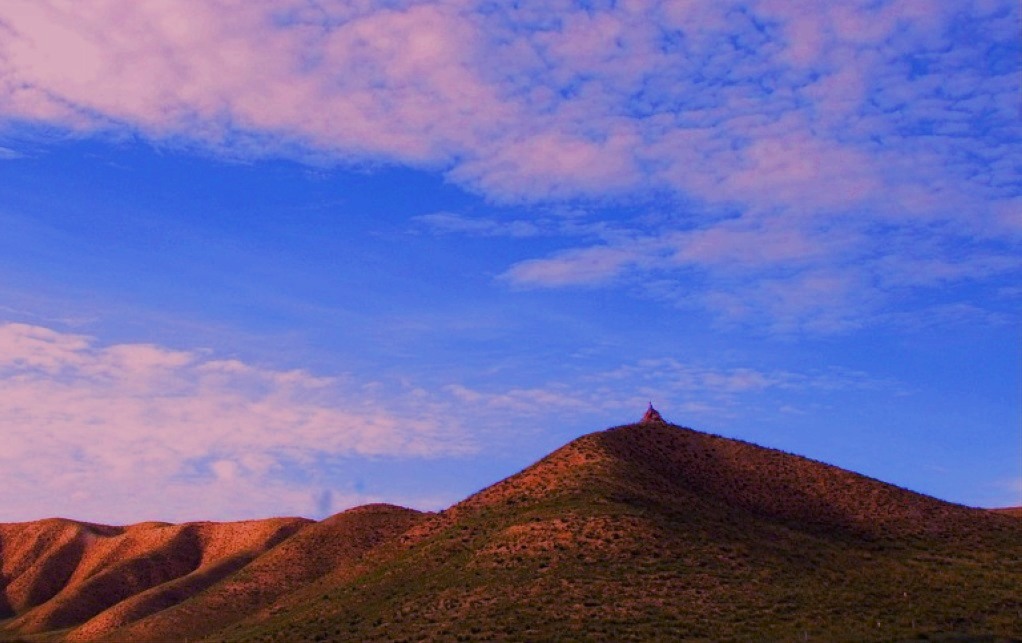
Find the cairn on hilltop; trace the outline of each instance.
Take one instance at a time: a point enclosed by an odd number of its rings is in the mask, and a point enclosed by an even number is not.
[[[651,400],[648,407],[639,424],[655,424],[666,425],[667,423],[660,414],[653,406]]]

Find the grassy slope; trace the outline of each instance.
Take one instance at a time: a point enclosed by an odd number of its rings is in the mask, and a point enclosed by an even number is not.
[[[283,601],[268,618],[237,624],[209,640],[388,640],[509,638],[536,639],[765,638],[772,639],[885,640],[953,632],[1022,637],[1017,579],[1022,578],[1022,529],[1017,519],[945,503],[799,457],[673,427],[631,426],[583,437],[525,471],[428,520],[378,556],[377,565],[358,578],[322,581]]]

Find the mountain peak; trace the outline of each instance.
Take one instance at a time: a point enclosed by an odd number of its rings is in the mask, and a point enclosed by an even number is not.
[[[667,423],[651,404],[641,422],[583,435],[518,473],[441,512],[430,515],[384,503],[353,508],[319,522],[290,518],[234,523],[148,523],[116,528],[61,519],[0,525],[0,640],[108,641],[227,640],[231,641],[320,640],[504,639],[526,631],[531,638],[662,640],[686,636],[717,640],[792,640],[811,636],[824,640],[899,640],[975,633],[1020,640],[1015,610],[1022,536],[1016,508],[1000,513],[960,507],[796,455]]]
[[[642,424],[661,424],[666,425],[667,423],[660,414],[653,406],[651,400],[648,407],[648,408],[639,423]]]

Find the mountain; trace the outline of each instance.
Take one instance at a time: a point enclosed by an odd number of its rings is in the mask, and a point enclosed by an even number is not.
[[[150,523],[120,529],[58,520],[0,526],[2,629],[10,639],[89,641],[224,640],[228,641],[419,640],[639,640],[674,638],[799,640],[889,640],[949,636],[1022,638],[1022,521],[1018,516],[954,505],[802,457],[670,425],[660,419],[585,435],[521,472],[435,515],[383,505],[356,508],[318,523],[298,519],[176,526]]]
[[[150,522],[120,528],[61,519],[0,525],[0,572],[2,576],[0,614],[9,618],[2,623],[3,630],[25,634],[62,630],[120,610],[138,619],[225,579],[312,521],[298,518],[283,518],[232,523],[191,523],[179,525]]]
[[[335,583],[360,571],[359,562],[368,551],[401,535],[421,518],[421,512],[389,505],[369,505],[349,510],[318,523],[310,524],[236,573],[197,595],[144,618],[131,611],[112,609],[80,626],[67,637],[71,641],[87,641],[102,638],[113,630],[119,640],[160,642],[184,637],[195,638],[216,632],[228,625],[251,615],[266,616],[263,611],[280,598],[298,590],[329,574]]]
[[[1018,507],[1009,507],[993,509],[991,511],[1020,518],[1022,518],[1022,506]]]

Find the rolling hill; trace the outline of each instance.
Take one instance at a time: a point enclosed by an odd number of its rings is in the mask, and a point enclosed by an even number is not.
[[[239,523],[110,527],[55,520],[0,526],[2,638],[47,641],[163,641],[486,640],[648,640],[654,638],[794,640],[894,640],[949,637],[1022,638],[1022,521],[1015,515],[957,506],[795,455],[654,421],[610,429],[579,438],[523,471],[437,514],[425,514],[383,504],[357,508],[318,523],[293,518]]]

